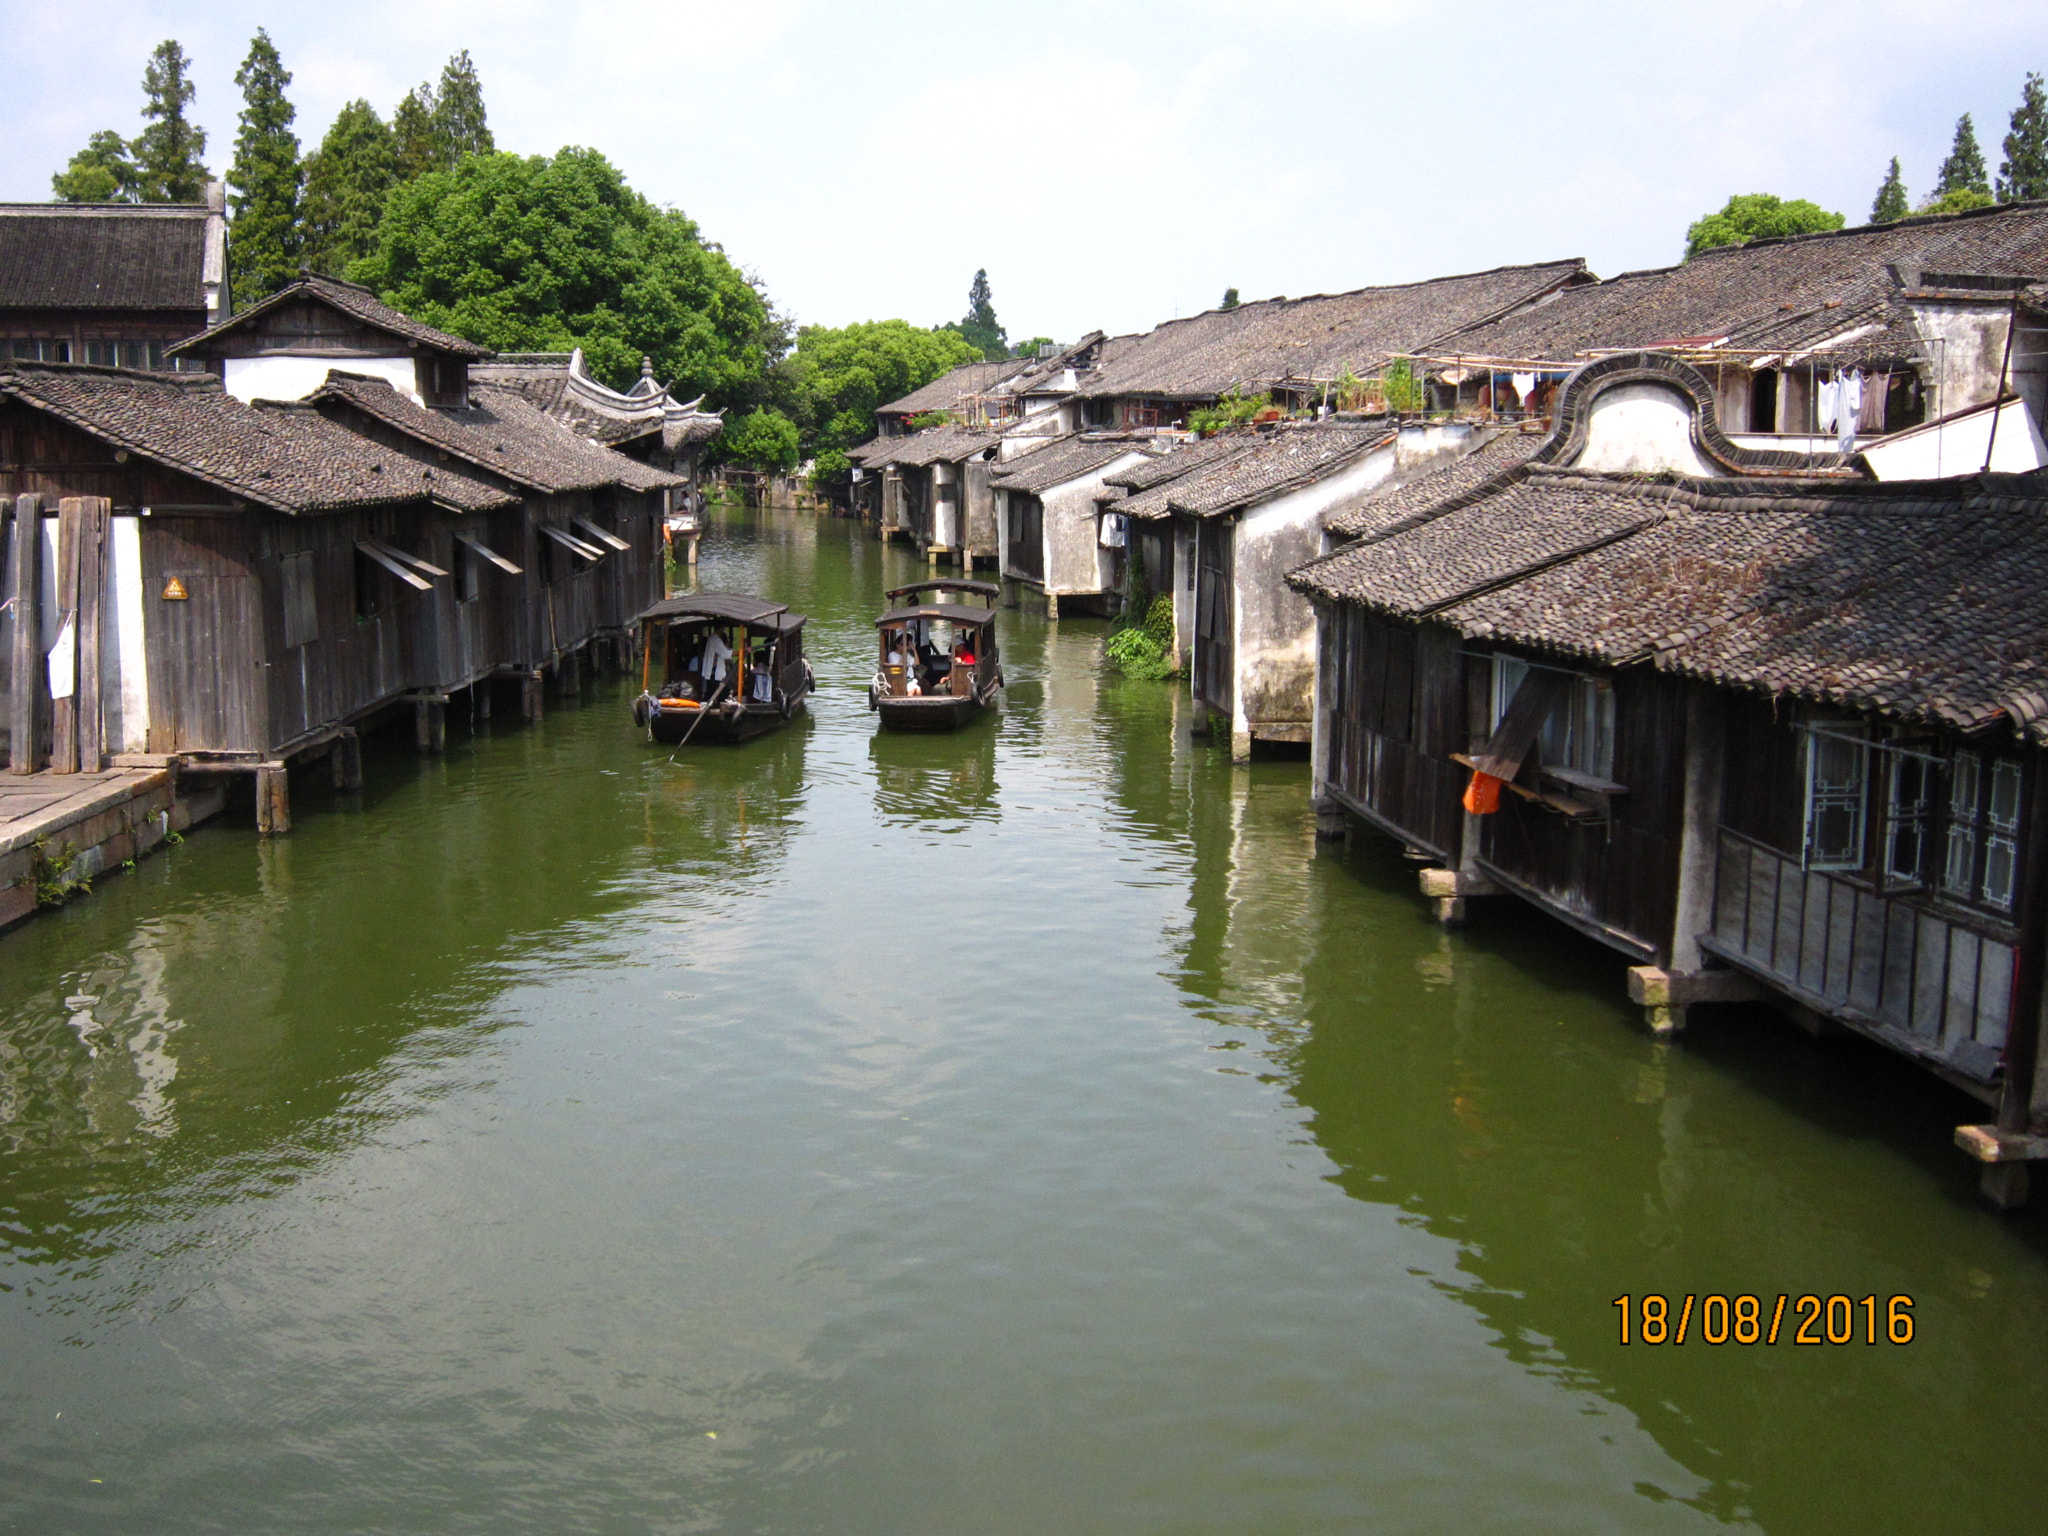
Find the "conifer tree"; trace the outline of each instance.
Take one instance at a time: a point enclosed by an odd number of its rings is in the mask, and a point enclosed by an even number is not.
[[[292,78],[264,29],[258,28],[247,57],[233,78],[245,95],[233,161],[227,173],[231,188],[230,254],[233,290],[240,301],[254,300],[282,288],[297,274],[301,244],[299,224],[302,178],[298,139],[290,129],[296,113],[283,91]]]
[[[440,151],[445,158],[441,168],[450,168],[462,155],[493,152],[495,145],[487,121],[481,86],[473,63],[466,48],[449,60],[442,73],[433,100],[431,120]]]
[[[1889,223],[1907,215],[1910,207],[1901,174],[1899,159],[1895,156],[1891,159],[1888,171],[1875,197],[1870,216],[1872,223]]]
[[[103,130],[92,135],[85,149],[73,156],[65,171],[52,175],[52,187],[59,200],[72,203],[137,202],[137,170],[130,156],[128,142],[113,130]]]
[[[989,360],[1001,360],[1008,356],[1006,329],[998,323],[992,302],[992,292],[985,269],[978,269],[970,286],[968,314],[952,327]]]
[[[1982,194],[1988,199],[1990,189],[1984,160],[1975,136],[1971,116],[1966,113],[1959,119],[1950,153],[1941,165],[1933,195],[1936,200],[1957,192],[1973,192]]]
[[[190,121],[186,112],[196,93],[187,75],[191,64],[177,40],[165,40],[152,52],[143,81],[146,100],[142,116],[151,120],[131,147],[136,166],[137,200],[148,203],[192,203],[202,201],[210,175],[203,163],[206,133]]]
[[[400,183],[449,167],[449,162],[436,129],[435,117],[436,93],[431,83],[423,83],[407,95],[395,110],[391,125],[395,176]]]
[[[2048,199],[2048,97],[2041,74],[2030,72],[2025,77],[2022,101],[2012,114],[2008,133],[2003,142],[2004,156],[1997,185],[1997,200],[2002,203],[2027,200]]]
[[[1234,309],[1240,305],[1241,301],[1238,288],[1234,286],[1228,286],[1225,291],[1222,299],[1219,308],[1226,311]]]
[[[313,270],[335,277],[345,277],[349,263],[374,253],[387,194],[397,181],[393,133],[365,99],[344,105],[316,151],[307,157],[302,212],[302,261]]]

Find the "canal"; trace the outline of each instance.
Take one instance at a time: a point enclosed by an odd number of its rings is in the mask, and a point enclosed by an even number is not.
[[[1948,1135],[1969,1102],[1856,1042],[1815,1043],[1758,1012],[1707,1013],[1681,1045],[1650,1040],[1624,1001],[1621,961],[1516,907],[1479,902],[1465,931],[1436,930],[1397,851],[1370,837],[1317,846],[1300,762],[1241,766],[1188,736],[1184,693],[1106,671],[1100,625],[1005,611],[1006,707],[955,738],[880,737],[863,703],[880,590],[923,570],[848,525],[800,513],[726,511],[706,536],[702,583],[764,592],[804,610],[820,689],[810,719],[742,749],[652,750],[627,722],[625,685],[595,685],[534,728],[453,721],[445,758],[373,741],[360,795],[296,788],[293,833],[267,843],[231,816],[0,943],[0,1532],[1162,1533],[1999,1531],[2037,1528],[2048,1483],[2048,1219],[1988,1213]],[[1912,1340],[1830,1344],[1707,1342],[1620,1345],[1616,1296],[1749,1295],[1911,1297]]]

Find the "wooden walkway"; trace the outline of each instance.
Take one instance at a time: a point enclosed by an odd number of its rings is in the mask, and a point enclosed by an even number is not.
[[[45,899],[61,900],[109,867],[117,867],[161,844],[170,834],[218,810],[219,790],[213,791],[213,803],[201,806],[177,798],[172,772],[165,766],[116,768],[92,773],[18,775],[0,770],[0,929],[27,916]]]

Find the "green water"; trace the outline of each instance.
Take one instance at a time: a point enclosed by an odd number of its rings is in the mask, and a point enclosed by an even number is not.
[[[828,519],[730,511],[706,539],[704,584],[758,590],[805,609],[820,690],[810,719],[741,749],[653,750],[629,727],[623,684],[556,706],[542,727],[453,725],[445,759],[376,741],[359,797],[298,785],[293,833],[266,844],[233,817],[0,940],[0,1530],[30,1532],[1208,1533],[1557,1531],[1992,1532],[2039,1529],[2048,1481],[2048,1218],[1987,1213],[1947,1135],[1972,1106],[1882,1055],[1731,1010],[1668,1048],[1643,1035],[1622,996],[1622,961],[1515,907],[1484,903],[1461,934],[1434,929],[1399,856],[1375,839],[1315,845],[1302,763],[1239,767],[1187,736],[1184,697],[1104,671],[1101,625],[1005,612],[1006,706],[958,737],[881,737],[863,703],[880,590],[921,569]],[[1618,1345],[1615,1295],[1648,1292],[1912,1295],[1911,1345]]]

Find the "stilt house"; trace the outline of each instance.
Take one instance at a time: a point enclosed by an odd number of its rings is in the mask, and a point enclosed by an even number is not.
[[[1690,1004],[1760,995],[1879,1040],[1998,1106],[1998,1126],[1963,1137],[1991,1165],[2039,1155],[2048,1084],[2038,1079],[2043,938],[2048,929],[2048,485],[2037,475],[1878,483],[1859,462],[1741,449],[1717,428],[1712,380],[1675,358],[1635,353],[1582,367],[1562,391],[1555,429],[1533,452],[1506,438],[1348,520],[1357,541],[1291,576],[1319,614],[1316,795],[1438,861],[1422,882],[1447,919],[1476,895],[1516,895],[1631,959],[1631,990],[1660,1028],[1680,1025]],[[1993,1192],[2010,1199],[2019,1182],[2005,1172]]]
[[[1100,613],[1121,605],[1124,582],[1123,550],[1120,535],[1108,543],[1096,502],[1107,476],[1141,461],[1151,453],[1149,434],[1081,434],[1052,441],[995,468],[991,478],[1002,535],[1002,574],[1046,594],[1048,616],[1057,617],[1063,602]]]

